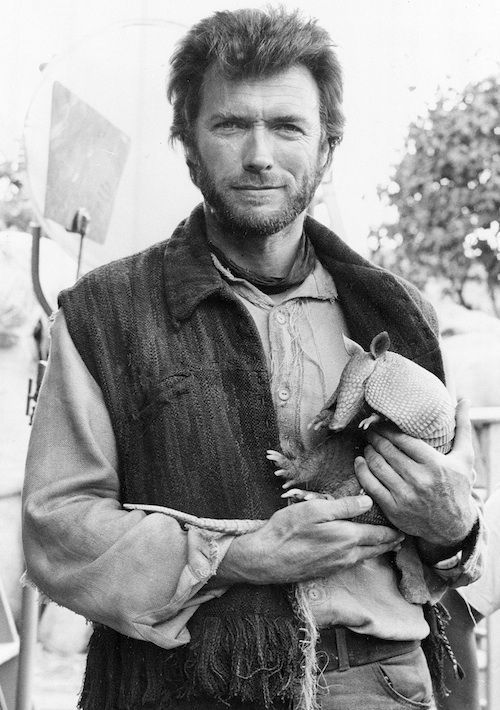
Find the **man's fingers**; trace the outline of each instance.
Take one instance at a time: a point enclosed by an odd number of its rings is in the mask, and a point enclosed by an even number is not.
[[[472,442],[472,426],[470,418],[469,403],[467,399],[461,399],[458,403],[456,409],[456,424],[455,437],[452,452],[462,454],[472,458],[474,457]]]
[[[379,504],[384,503],[390,503],[392,499],[391,493],[387,489],[370,470],[364,458],[360,456],[357,456],[354,462],[355,473],[362,488],[372,496]]]
[[[396,470],[393,467],[372,445],[368,444],[364,450],[364,460],[370,472],[376,477],[379,482],[389,490],[393,490],[397,487],[401,485],[404,474],[404,464]]]
[[[367,439],[372,445],[395,469],[399,471],[403,468],[407,458],[417,462],[426,463],[434,450],[427,443],[396,430],[385,426],[378,429],[368,430],[367,435]]]
[[[348,520],[361,514],[369,510],[373,504],[373,500],[368,496],[362,494],[357,496],[344,497],[334,500],[317,500],[307,501],[296,505],[310,506],[310,516],[308,511],[309,520],[312,522],[328,522],[338,520]]]
[[[379,547],[383,545],[393,546],[402,542],[405,537],[402,532],[393,528],[382,525],[372,525],[365,523],[355,523],[358,527],[358,545],[372,547],[372,546]]]
[[[386,553],[391,552],[397,551],[401,547],[401,542],[393,542],[372,546],[365,546],[359,548],[360,552],[359,556],[360,560],[374,558]]]
[[[329,501],[331,508],[331,515],[330,520],[344,520],[349,519],[369,510],[373,506],[373,501],[369,496],[363,495],[358,496],[344,497],[333,501]]]

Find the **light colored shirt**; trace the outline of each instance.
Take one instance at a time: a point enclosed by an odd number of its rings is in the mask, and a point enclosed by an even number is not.
[[[279,295],[266,295],[243,279],[235,279],[214,257],[214,263],[234,289],[254,319],[266,353],[270,375],[271,390],[278,420],[282,450],[293,454],[298,444],[308,450],[328,436],[326,430],[310,431],[307,426],[336,389],[343,369],[349,358],[343,341],[348,332],[337,298],[337,291],[331,276],[318,261],[315,270],[301,285]],[[335,624],[343,624],[359,632],[379,637],[404,640],[424,638],[429,632],[421,607],[407,602],[400,594],[389,555],[385,555],[340,571],[328,578],[306,582],[306,593],[315,618],[320,627]]]
[[[123,511],[120,506],[116,448],[111,422],[100,390],[86,368],[67,331],[63,312],[57,313],[52,329],[51,355],[37,406],[28,456],[24,495],[25,507],[24,540],[29,576],[49,597],[83,615],[130,636],[171,648],[190,641],[186,623],[200,604],[224,593],[225,588],[203,587],[216,571],[232,537],[202,532],[192,527],[185,533],[173,519],[163,515]],[[278,296],[268,297],[246,282],[228,276],[233,290],[247,307],[259,331],[270,372],[270,384],[277,413],[281,444],[286,453],[301,443],[306,447],[313,446],[323,434],[307,431],[307,425],[333,392],[347,358],[343,338],[346,329],[331,277],[318,262],[315,271],[300,286]],[[391,639],[421,639],[429,632],[420,606],[408,604],[399,592],[394,571],[386,555],[339,572],[327,581],[313,580],[307,584],[307,593],[319,626],[342,623],[360,632]],[[461,568],[442,576],[459,575]],[[436,590],[445,585],[437,577]]]
[[[297,445],[310,448],[325,438],[325,432],[308,429],[308,425],[336,389],[343,369],[349,358],[343,339],[347,329],[341,309],[337,302],[337,291],[331,276],[318,261],[312,274],[301,284],[280,294],[267,295],[243,279],[235,278],[213,257],[214,263],[226,279],[249,312],[257,327],[263,346],[269,371],[273,402],[277,416],[282,451],[292,453],[297,450]]]

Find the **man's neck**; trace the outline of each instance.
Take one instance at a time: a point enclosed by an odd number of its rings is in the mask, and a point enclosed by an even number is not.
[[[215,217],[209,207],[205,206],[205,214],[208,239],[230,259],[241,267],[255,272],[264,277],[283,277],[289,272],[294,262],[303,229],[304,215],[303,213],[290,225],[276,233],[265,237],[254,236],[246,237],[240,234],[235,234],[224,229]]]

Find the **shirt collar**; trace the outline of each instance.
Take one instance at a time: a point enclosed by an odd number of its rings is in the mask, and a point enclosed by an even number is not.
[[[373,337],[383,329],[390,331],[394,350],[431,368],[444,379],[436,335],[437,325],[434,313],[414,287],[387,271],[372,264],[354,251],[330,230],[310,217],[306,217],[304,228],[313,245],[318,258],[333,278],[339,293],[339,300],[352,338],[367,350]],[[175,231],[170,240],[165,242],[163,267],[164,271],[164,289],[168,310],[174,319],[182,320],[189,318],[201,302],[215,294],[233,302],[237,298],[214,266],[206,238],[203,206],[199,205]]]
[[[184,320],[190,317],[201,302],[215,294],[227,295],[231,293],[229,288],[215,268],[211,258],[206,237],[205,224],[203,205],[201,204],[194,209],[189,218],[180,223],[169,240],[165,244],[163,267],[165,296],[170,313],[178,320]]]
[[[319,260],[316,260],[315,267],[302,283],[291,288],[281,294],[282,298],[278,303],[284,303],[295,298],[307,298],[334,301],[337,297],[337,291],[331,275],[326,271]],[[259,289],[247,280],[233,275],[228,269],[224,267],[216,256],[212,254],[213,263],[226,281],[239,295],[257,305],[266,309],[273,309],[277,304],[276,300]]]
[[[216,265],[210,252],[207,240],[203,205],[199,204],[193,211],[189,217],[180,224],[166,243],[164,255],[164,281],[165,295],[170,311],[175,318],[182,320],[189,318],[200,303],[211,296],[217,294],[227,298],[233,298],[233,288],[226,282],[241,283],[267,300],[267,296],[244,280],[234,278],[220,263]],[[301,297],[309,297],[324,300],[337,299],[337,290],[331,276],[318,259],[314,270],[303,283],[289,290],[285,300]],[[270,298],[271,305],[276,305]]]

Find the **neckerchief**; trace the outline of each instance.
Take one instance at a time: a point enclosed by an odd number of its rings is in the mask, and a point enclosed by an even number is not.
[[[229,270],[233,276],[244,279],[251,283],[266,294],[277,294],[302,283],[309,274],[313,271],[316,261],[316,257],[314,249],[310,241],[303,231],[299,244],[295,260],[290,270],[287,275],[283,277],[277,276],[262,276],[253,270],[240,266],[231,259],[218,247],[213,242],[209,241],[209,246],[211,251],[225,268]]]

